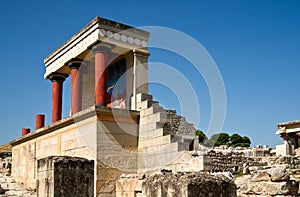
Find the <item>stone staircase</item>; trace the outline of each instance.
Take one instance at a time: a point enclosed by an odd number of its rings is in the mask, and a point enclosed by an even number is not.
[[[0,174],[0,197],[36,197],[36,193],[31,191],[26,190],[25,186],[21,184],[16,183],[14,179],[8,176],[7,176]]]
[[[184,117],[177,115],[176,110],[165,110],[157,101],[153,101],[152,95],[142,94],[137,94],[136,100],[137,102],[136,110],[140,111],[139,140],[138,148],[140,153],[139,162],[139,171],[152,171],[167,168],[173,170],[177,168],[176,164],[183,154],[184,151],[195,150],[195,147],[199,145],[194,141],[198,139],[195,135],[195,129],[193,124],[187,122]]]

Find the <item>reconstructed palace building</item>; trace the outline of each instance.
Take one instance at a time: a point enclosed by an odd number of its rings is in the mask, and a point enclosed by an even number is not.
[[[155,171],[167,166],[171,169],[178,170],[177,160],[180,156],[182,151],[193,150],[198,146],[193,125],[185,121],[184,117],[178,116],[174,110],[166,110],[148,94],[148,54],[147,44],[149,37],[149,32],[103,18],[97,17],[47,57],[44,61],[46,68],[44,78],[51,81],[52,87],[52,123],[48,125],[44,124],[45,115],[37,114],[35,129],[31,132],[26,128],[22,129],[22,137],[12,141],[12,175],[17,181],[34,190],[37,189],[38,196],[70,196],[75,196],[79,193],[83,196],[117,196],[116,181],[122,174],[141,174],[147,171]],[[71,88],[71,115],[62,119],[62,100],[64,81],[70,76]]]

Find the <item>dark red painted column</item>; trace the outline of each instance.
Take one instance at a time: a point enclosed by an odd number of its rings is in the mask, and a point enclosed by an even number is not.
[[[30,133],[30,128],[22,128],[22,136],[26,135],[26,134]]]
[[[36,127],[35,128],[36,130],[40,128],[44,127],[45,123],[45,115],[43,114],[36,114]]]
[[[292,142],[293,140],[294,149],[297,149],[298,147],[298,136],[296,136],[291,139],[293,139]]]
[[[288,136],[284,135],[280,136],[283,138],[284,142],[284,144],[289,144],[289,140]]]
[[[81,67],[82,61],[80,60],[72,60],[68,65],[71,70],[71,114],[77,113],[77,112],[81,111],[82,107],[82,99],[81,82],[81,76],[79,71],[80,65]]]
[[[54,75],[50,76],[50,80],[52,81],[52,122],[57,122],[55,121],[61,120],[62,116],[62,100],[63,82],[66,77],[66,75],[60,74],[52,74]]]
[[[106,69],[108,61],[108,56],[110,52],[111,48],[111,46],[109,45],[103,44],[99,44],[95,46],[94,46],[92,50],[95,56],[95,104],[105,106],[105,104],[107,93],[106,91],[107,77]]]

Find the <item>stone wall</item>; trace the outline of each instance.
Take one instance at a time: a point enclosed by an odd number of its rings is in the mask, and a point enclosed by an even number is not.
[[[213,197],[217,196],[228,197],[236,197],[236,188],[234,182],[223,175],[214,175],[199,173],[182,173],[174,174],[170,172],[167,172],[162,174],[158,174],[148,177],[143,181],[142,188],[142,197],[159,197],[163,196],[182,197]]]
[[[95,191],[94,196],[104,193],[114,197],[115,193],[115,183],[118,177],[124,173],[136,173],[137,169],[138,123],[138,113],[125,110],[111,109],[98,106],[94,106],[76,114],[26,135],[13,141],[12,175],[18,183],[22,183],[28,188],[32,190],[36,189],[37,173],[37,160],[53,156],[60,156],[79,157],[95,161],[95,177],[94,181],[95,187]]]
[[[77,196],[80,194],[81,197],[90,197],[94,195],[94,161],[76,157],[71,157],[63,156],[59,157],[55,156],[51,156],[43,159],[38,160],[37,172],[38,180],[37,195],[41,197],[50,197],[73,196]]]
[[[84,120],[76,122],[76,124],[70,124],[74,122],[73,118],[70,117],[43,128],[37,132],[30,133],[30,134],[19,139],[22,143],[14,143],[12,150],[13,155],[12,158],[12,175],[18,183],[24,184],[27,188],[36,189],[37,171],[37,160],[52,156],[69,156],[80,157],[90,159],[96,159],[96,148],[97,130],[96,126],[97,118],[95,117],[88,118]],[[37,137],[31,138],[32,135],[36,135]],[[66,124],[72,121],[68,126],[68,124]]]
[[[11,174],[11,169],[12,165],[11,164],[12,160],[11,155],[13,155],[9,152],[0,152],[0,173],[6,176],[10,176]]]
[[[212,172],[224,172],[228,171],[234,173],[238,171],[242,172],[245,168],[247,168],[251,166],[258,166],[267,165],[267,163],[266,162],[262,162],[261,158],[253,157],[249,157],[245,156],[242,152],[229,152],[225,153],[221,152],[217,152],[212,150],[208,152],[207,151],[206,155],[210,160],[209,166],[210,164],[211,166],[210,168]]]
[[[152,95],[139,94],[136,96],[137,108],[140,112],[139,133],[139,141],[138,146],[139,150],[138,167],[141,172],[156,170],[163,168],[169,165],[173,165],[179,157],[181,157],[184,151],[194,150],[198,145],[195,139],[198,139],[195,134],[195,129],[192,124],[187,122],[184,117],[177,115],[175,110],[166,110],[157,102],[152,100]]]
[[[262,196],[267,197],[281,197],[288,196],[286,197],[298,196],[299,183],[294,180],[290,179],[290,174],[286,169],[281,167],[273,168],[266,170],[261,170],[254,172],[250,175],[246,175],[238,178],[235,180],[238,190],[238,197],[245,197],[249,196],[254,197]]]

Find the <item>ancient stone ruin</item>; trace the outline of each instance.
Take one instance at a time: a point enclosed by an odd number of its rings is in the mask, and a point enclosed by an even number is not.
[[[268,150],[251,150],[253,154],[247,154],[238,150],[224,151],[207,149],[200,149],[194,126],[183,117],[177,114],[175,110],[165,109],[148,93],[148,59],[149,55],[147,45],[150,33],[143,30],[103,18],[97,17],[43,60],[46,67],[44,78],[51,81],[52,91],[52,123],[45,126],[45,114],[37,114],[35,129],[22,128],[22,136],[10,142],[12,153],[0,153],[0,196],[48,197],[53,196],[142,197],[160,197],[171,196],[175,197],[214,196],[234,197],[239,196],[297,196],[300,173],[298,157],[272,156]],[[71,78],[71,108],[69,117],[62,118],[62,106],[63,84],[67,77]],[[282,137],[287,135],[282,131]]]
[[[38,180],[39,180],[37,187],[37,193],[40,197],[47,193],[47,196],[59,197],[64,196],[75,196],[79,194],[83,197],[89,197],[94,195],[94,162],[86,159],[74,157],[60,156],[51,156],[46,158],[38,160],[37,167]]]
[[[143,196],[155,197],[160,196],[185,197],[212,197],[216,196],[229,197],[236,197],[236,187],[233,181],[223,175],[213,175],[198,173],[186,173],[174,174],[170,172],[162,174],[156,174],[146,178],[142,185],[142,190]]]

